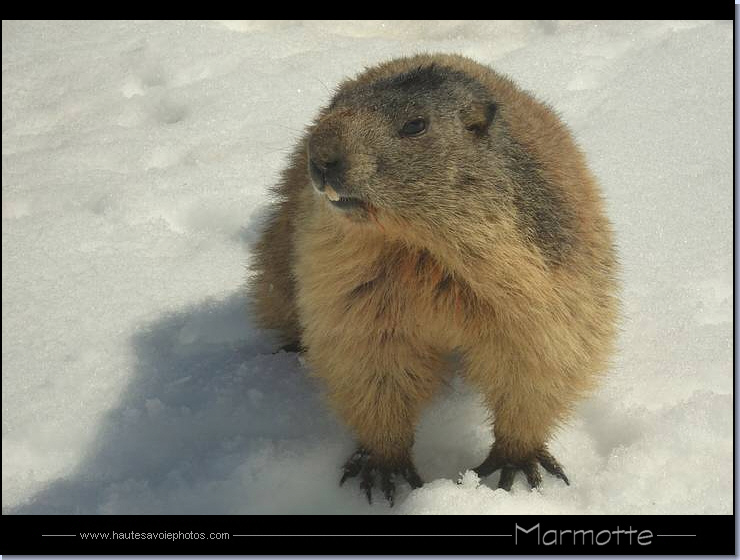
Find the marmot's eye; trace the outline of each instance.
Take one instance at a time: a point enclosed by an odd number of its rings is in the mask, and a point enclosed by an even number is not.
[[[418,136],[422,134],[426,131],[426,123],[424,119],[420,117],[417,117],[406,122],[403,126],[400,131],[401,136],[408,137]]]

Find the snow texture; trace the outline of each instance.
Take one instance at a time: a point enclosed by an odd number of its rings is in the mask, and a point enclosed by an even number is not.
[[[224,513],[567,514],[731,513],[733,481],[732,22],[319,22],[2,22],[2,513]],[[275,339],[256,328],[245,307],[246,264],[273,186],[294,142],[340,80],[382,60],[422,51],[458,52],[495,67],[556,108],[570,126],[601,181],[616,230],[622,268],[624,313],[618,353],[602,386],[558,433],[551,448],[567,470],[572,486],[545,475],[542,488],[533,492],[518,478],[511,493],[496,489],[497,473],[481,481],[469,470],[484,458],[492,440],[480,399],[458,377],[423,415],[413,456],[426,485],[412,492],[404,483],[392,510],[382,499],[369,505],[356,483],[339,488],[340,466],[354,448],[352,436],[324,405],[320,383],[308,376],[297,354],[273,353]]]

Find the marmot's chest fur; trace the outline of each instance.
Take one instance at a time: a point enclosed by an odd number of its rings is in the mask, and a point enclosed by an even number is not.
[[[279,198],[255,251],[251,288],[260,325],[277,330],[291,347],[302,347],[311,371],[325,383],[330,404],[356,434],[360,446],[345,465],[342,481],[357,475],[369,499],[375,485],[393,502],[394,479],[420,485],[411,456],[415,419],[443,382],[446,355],[453,349],[461,355],[466,378],[481,390],[494,419],[495,446],[476,470],[481,477],[501,469],[499,486],[510,489],[515,472],[523,472],[531,487],[541,484],[539,467],[568,482],[562,468],[547,450],[547,440],[605,368],[613,346],[617,308],[614,254],[611,231],[596,183],[566,127],[551,110],[495,72],[468,59],[449,55],[421,55],[383,63],[342,84],[307,132],[275,192]]]
[[[382,233],[346,236],[346,232],[330,230],[319,232],[299,232],[294,269],[296,275],[302,278],[298,292],[298,304],[307,315],[326,318],[326,322],[314,322],[308,327],[332,332],[337,344],[354,348],[374,338],[379,345],[388,337],[407,337],[451,352],[461,343],[457,339],[466,320],[464,309],[470,308],[473,296],[466,284],[437,262],[427,249],[411,247],[400,242],[384,240]],[[342,259],[338,262],[336,252],[338,245],[342,247]],[[356,329],[359,324],[368,324],[368,329]]]

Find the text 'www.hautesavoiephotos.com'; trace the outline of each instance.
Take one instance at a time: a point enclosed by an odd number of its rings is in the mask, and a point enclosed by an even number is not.
[[[179,531],[175,532],[164,531],[156,532],[142,532],[132,531],[124,532],[111,531],[107,532],[83,532],[79,533],[79,537],[84,540],[169,540],[173,541],[182,540],[228,540],[232,534],[225,532],[213,532],[209,533],[192,531],[188,532]],[[74,535],[43,535],[46,536],[76,536]]]

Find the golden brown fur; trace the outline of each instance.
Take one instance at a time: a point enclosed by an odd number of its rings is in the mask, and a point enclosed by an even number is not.
[[[421,55],[383,63],[340,85],[334,105],[324,109],[299,145],[275,193],[279,198],[255,253],[251,288],[260,325],[280,331],[286,343],[300,342],[312,372],[326,382],[330,403],[351,428],[375,465],[408,465],[417,415],[439,388],[445,357],[455,350],[463,356],[466,377],[483,393],[494,418],[495,445],[483,474],[504,465],[522,468],[533,485],[538,479],[526,465],[545,451],[548,439],[605,368],[612,349],[617,308],[612,236],[596,183],[570,134],[553,111],[487,67],[455,55]],[[362,199],[365,211],[347,212],[335,209],[310,183],[309,156],[330,166],[340,152],[345,189]],[[410,88],[424,92],[417,106],[399,121],[431,104],[430,128],[423,138],[397,138],[391,134],[396,103]],[[485,111],[490,97],[496,104],[493,119]]]

